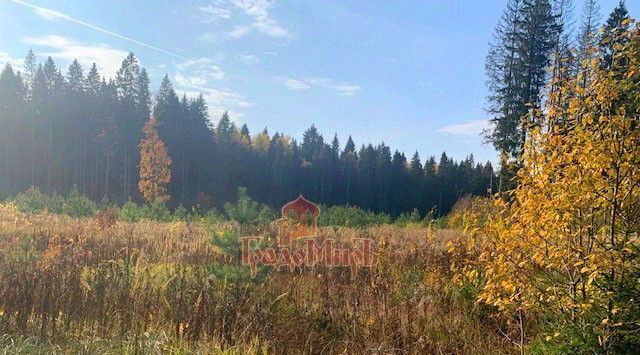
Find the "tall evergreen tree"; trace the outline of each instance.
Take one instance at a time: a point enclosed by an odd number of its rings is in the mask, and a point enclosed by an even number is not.
[[[562,25],[558,15],[553,12],[552,6],[548,0],[510,0],[495,30],[495,37],[486,60],[486,69],[490,93],[488,98],[489,104],[488,110],[491,115],[492,128],[487,134],[488,140],[509,159],[519,161],[526,141],[528,130],[537,123],[537,117],[541,115],[543,91],[548,78],[548,70],[555,47],[559,64],[561,64],[567,50],[565,45],[561,45],[563,37],[559,35]],[[559,8],[564,12],[568,5],[561,4]]]
[[[613,69],[616,63],[615,58],[617,45],[622,44],[627,42],[626,37],[622,35],[629,30],[629,15],[623,0],[621,0],[619,3],[609,16],[604,26],[599,44],[602,57],[601,67],[607,70]]]
[[[5,197],[11,194],[14,188],[18,187],[19,182],[24,175],[16,169],[25,165],[21,163],[22,159],[26,158],[21,152],[21,148],[25,148],[24,143],[18,139],[27,133],[27,127],[22,122],[21,117],[23,114],[25,92],[21,76],[13,70],[13,68],[8,63],[0,73],[0,137],[2,141],[0,145],[0,197]]]
[[[583,11],[578,38],[578,61],[581,74],[588,67],[588,63],[595,57],[598,44],[598,29],[600,18],[598,0],[586,0]],[[581,82],[584,89],[587,84],[587,75],[583,75]]]
[[[522,133],[520,123],[521,119],[527,112],[527,108],[520,91],[521,89],[519,60],[520,30],[523,14],[523,0],[510,0],[494,32],[494,42],[490,44],[490,50],[486,60],[485,68],[488,79],[489,94],[488,99],[489,104],[488,111],[491,116],[492,129],[486,137],[492,142],[496,149],[514,157],[518,157]]]
[[[120,182],[123,187],[123,199],[129,199],[133,197],[137,185],[136,163],[139,159],[139,153],[137,147],[141,137],[142,128],[149,117],[149,81],[145,71],[141,69],[138,62],[133,53],[129,53],[116,74],[115,83],[118,95],[118,111],[116,115],[116,122],[120,136],[119,145],[119,159],[123,163],[119,165],[122,170],[118,172],[122,178]]]
[[[81,189],[83,193],[85,192],[80,177],[85,168],[84,164],[85,160],[83,154],[86,143],[84,139],[87,133],[86,123],[87,123],[85,102],[85,81],[82,67],[78,61],[74,59],[68,69],[66,81],[65,103],[66,101],[65,125],[63,128],[67,133],[63,135],[68,148],[64,148],[65,151],[72,151],[74,154],[66,154],[67,160],[64,165],[74,167],[66,174],[74,176],[72,179],[68,177],[62,180],[67,182],[64,187],[65,189],[69,188],[68,182],[72,181],[73,187]],[[77,102],[72,106],[70,102]]]

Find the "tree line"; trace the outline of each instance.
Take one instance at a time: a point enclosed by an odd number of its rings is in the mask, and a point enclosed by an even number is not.
[[[478,164],[471,156],[458,163],[443,153],[439,159],[431,157],[422,162],[417,153],[410,158],[384,144],[363,144],[358,148],[350,136],[342,148],[336,135],[329,143],[313,125],[305,132],[301,142],[283,133],[269,133],[267,129],[252,135],[245,124],[238,128],[226,113],[213,124],[208,116],[207,104],[202,95],[194,98],[179,96],[166,75],[154,97],[149,88],[149,77],[132,52],[124,59],[114,78],[108,79],[100,75],[95,64],[86,72],[75,59],[64,74],[50,57],[38,64],[31,49],[26,55],[23,72],[16,71],[8,63],[0,74],[0,196],[8,197],[35,185],[47,193],[66,193],[75,189],[96,201],[106,200],[118,203],[143,200],[138,188],[141,141],[144,124],[153,116],[157,130],[171,160],[171,180],[167,187],[170,206],[220,207],[226,202],[235,200],[238,187],[246,187],[253,198],[276,208],[302,193],[309,199],[328,205],[350,205],[373,211],[397,215],[417,208],[422,215],[429,212],[446,213],[460,197],[469,194],[485,196],[493,183],[493,168],[490,163]]]
[[[580,77],[577,82],[583,90],[588,87],[590,78],[588,72],[591,61],[598,60],[603,69],[611,67],[613,54],[621,38],[619,34],[629,30],[629,17],[624,1],[620,1],[600,30],[599,6],[597,0],[586,0],[576,33],[574,33],[573,7],[570,0],[509,0],[496,28],[485,65],[489,88],[488,107],[492,125],[486,136],[501,154],[500,189],[507,190],[514,187],[516,171],[522,164],[522,155],[532,130],[536,128],[549,129],[554,123],[544,123],[545,106],[551,106],[565,99],[560,91],[561,84],[571,78]]]

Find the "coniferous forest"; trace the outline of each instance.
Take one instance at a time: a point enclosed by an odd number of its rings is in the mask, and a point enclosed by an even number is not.
[[[357,145],[349,136],[342,143],[337,135],[326,139],[313,124],[299,141],[283,132],[259,131],[252,133],[246,125],[238,127],[226,113],[221,117],[209,117],[207,104],[202,96],[194,98],[179,97],[166,75],[155,94],[151,91],[148,74],[132,53],[126,57],[114,78],[104,78],[95,67],[83,68],[76,60],[66,69],[58,67],[50,57],[40,64],[30,50],[24,61],[24,72],[17,72],[8,64],[0,75],[0,128],[2,143],[0,150],[0,197],[12,196],[35,185],[47,193],[65,194],[74,189],[96,201],[106,200],[111,202],[142,201],[138,186],[139,145],[142,138],[142,128],[152,114],[157,121],[157,128],[172,160],[168,206],[221,207],[224,203],[235,200],[238,187],[246,187],[252,198],[276,208],[301,194],[324,205],[352,205],[364,209],[396,215],[416,209],[423,215],[429,212],[444,214],[464,195],[488,195],[494,181],[492,164],[475,162],[472,156],[458,162],[445,155],[421,160],[417,152],[409,157],[382,143]]]

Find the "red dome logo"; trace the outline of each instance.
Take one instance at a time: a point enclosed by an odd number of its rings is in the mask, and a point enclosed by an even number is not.
[[[275,222],[278,228],[278,245],[282,247],[290,245],[290,243],[298,239],[306,237],[317,237],[317,219],[320,214],[320,208],[314,203],[305,199],[301,194],[298,198],[284,205],[281,210],[282,217]]]

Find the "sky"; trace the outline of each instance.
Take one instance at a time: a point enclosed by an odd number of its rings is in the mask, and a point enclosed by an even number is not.
[[[350,0],[228,0],[142,1],[0,0],[0,66],[8,62],[20,69],[25,54],[31,47],[41,62],[49,55],[64,68],[76,57],[86,69],[95,61],[103,76],[112,77],[128,52],[132,51],[151,75],[151,89],[156,91],[162,78],[168,75],[178,93],[193,96],[202,93],[208,101],[212,123],[226,110],[238,125],[246,123],[253,134],[267,127],[270,133],[283,132],[299,140],[305,130],[314,124],[329,142],[337,132],[342,147],[350,134],[357,145],[383,142],[395,150],[404,151],[409,159],[416,150],[424,160],[432,155],[438,157],[444,151],[459,161],[472,153],[477,161],[497,161],[497,153],[490,144],[483,143],[481,132],[487,125],[484,61],[494,29],[507,0],[354,1]],[[600,12],[604,20],[619,0],[600,0]],[[640,1],[626,1],[632,18],[640,11]],[[573,5],[575,19],[578,23],[584,0],[576,0]]]

